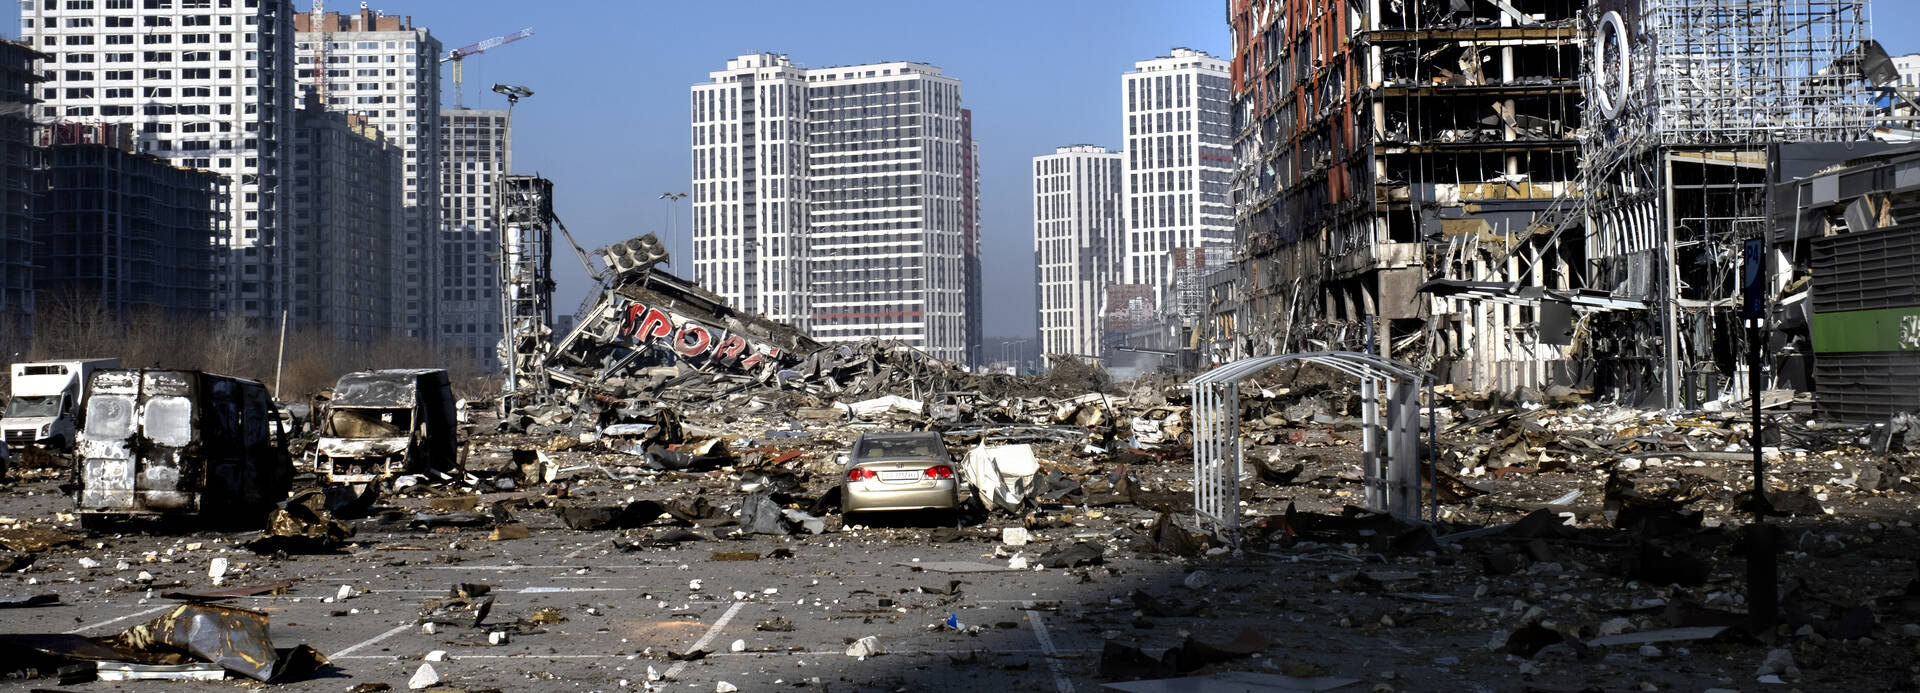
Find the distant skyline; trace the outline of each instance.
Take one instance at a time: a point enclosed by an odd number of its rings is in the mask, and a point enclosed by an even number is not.
[[[668,237],[668,202],[657,199],[662,192],[683,192],[690,186],[690,87],[737,55],[762,51],[784,53],[809,68],[902,59],[928,63],[963,81],[963,104],[974,112],[974,137],[981,143],[986,331],[989,336],[1033,336],[1035,300],[1029,168],[1032,157],[1075,142],[1118,148],[1121,138],[1120,75],[1138,61],[1184,46],[1224,56],[1230,46],[1223,3],[1155,0],[984,1],[964,4],[874,2],[808,3],[739,2],[725,4],[594,2],[533,3],[498,0],[369,0],[369,8],[414,18],[450,49],[532,26],[534,36],[465,60],[465,104],[471,108],[505,108],[505,100],[489,91],[494,83],[525,85],[536,92],[514,110],[516,172],[542,175],[556,181],[556,212],[587,249],[650,232]],[[570,313],[579,306],[591,284],[570,251],[562,250],[555,257],[556,311]],[[18,5],[8,3],[2,32],[18,39]],[[359,3],[329,3],[332,11],[353,12]],[[310,0],[295,0],[296,11],[311,10]],[[443,69],[442,82],[451,91],[451,73]],[[684,249],[685,209],[678,229]],[[442,103],[457,102],[449,90]]]
[[[531,3],[502,0],[369,0],[370,9],[413,17],[450,49],[532,26],[535,36],[465,61],[466,106],[504,109],[504,100],[489,90],[494,83],[525,85],[536,92],[515,109],[514,162],[518,172],[543,175],[556,181],[556,211],[587,249],[652,231],[667,238],[668,210],[659,193],[686,191],[690,180],[689,88],[741,53],[781,52],[809,68],[902,59],[928,63],[963,81],[963,104],[974,112],[974,135],[982,150],[984,276],[987,336],[1034,336],[1035,297],[1030,160],[1059,146],[1087,143],[1118,150],[1121,143],[1120,76],[1139,60],[1160,56],[1181,45],[1225,58],[1230,51],[1225,2],[1212,0],[1070,0],[1059,2],[982,1],[963,5],[877,2],[807,3],[742,2],[726,4],[597,2]],[[1874,34],[1894,56],[1920,52],[1920,13],[1900,12],[1902,3],[1873,2]],[[572,313],[591,285],[570,250],[555,257],[557,312]],[[19,38],[18,5],[10,3],[0,17],[0,34]],[[330,9],[350,13],[359,4],[342,2]],[[683,248],[687,221],[682,209],[679,232]],[[296,0],[295,10],[310,10],[310,0]],[[451,90],[451,73],[443,69],[442,82]]]

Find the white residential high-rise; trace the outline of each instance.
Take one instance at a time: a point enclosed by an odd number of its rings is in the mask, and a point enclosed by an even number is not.
[[[1108,152],[1103,146],[1077,145],[1057,148],[1056,153],[1033,158],[1034,245],[1038,288],[1038,326],[1044,356],[1071,355],[1086,358],[1101,358],[1106,287],[1117,283],[1123,255],[1122,154]]]
[[[21,3],[21,34],[47,57],[42,66],[50,78],[39,86],[42,103],[33,110],[38,120],[136,124],[139,149],[184,167],[212,170],[231,179],[233,221],[217,299],[225,313],[262,323],[277,319],[290,298],[292,252],[285,241],[291,204],[281,193],[290,173],[293,119],[293,9],[290,0],[85,0]]]
[[[808,258],[808,125],[807,74],[784,56],[764,53],[728,60],[727,69],[711,73],[712,82],[692,87],[692,165],[691,258],[671,258],[675,271],[691,265],[696,282],[726,298],[732,305],[805,330],[809,327]]]
[[[506,110],[459,109],[442,111],[440,134],[443,170],[441,179],[443,231],[441,241],[440,278],[441,344],[470,359],[474,366],[491,370],[501,367],[496,352],[504,331],[499,297],[498,242],[495,226],[495,190],[499,177],[511,172],[506,169],[507,155],[512,146]]]
[[[962,125],[960,82],[923,63],[899,62],[815,69],[798,68],[780,54],[742,55],[692,90],[694,279],[735,304],[804,329],[823,343],[889,338],[956,362],[967,355],[967,244],[977,190],[968,178],[973,152]]]
[[[443,329],[438,311],[439,268],[441,143],[438,134],[441,44],[425,27],[416,27],[410,17],[383,14],[364,5],[354,12],[297,15],[296,78],[304,91],[318,88],[327,109],[361,115],[401,150],[403,171],[390,267],[393,334],[432,340]]]
[[[1172,257],[1175,249],[1231,246],[1234,242],[1233,219],[1229,196],[1231,168],[1230,75],[1226,61],[1192,49],[1174,48],[1169,56],[1136,62],[1136,70],[1123,74],[1121,99],[1125,140],[1124,178],[1127,233],[1124,283],[1152,286],[1157,308],[1166,312],[1175,278]]]

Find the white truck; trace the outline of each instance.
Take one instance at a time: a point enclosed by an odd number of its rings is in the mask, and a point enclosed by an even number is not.
[[[0,435],[15,452],[32,446],[69,452],[73,449],[81,411],[92,374],[96,370],[120,367],[120,359],[80,359],[11,364],[11,396],[0,419]]]

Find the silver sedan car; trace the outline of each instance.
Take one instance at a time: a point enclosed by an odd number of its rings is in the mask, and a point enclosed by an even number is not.
[[[954,464],[939,434],[932,432],[876,432],[864,434],[856,440],[847,458],[842,500],[842,513],[900,510],[953,510],[959,507],[958,479]]]

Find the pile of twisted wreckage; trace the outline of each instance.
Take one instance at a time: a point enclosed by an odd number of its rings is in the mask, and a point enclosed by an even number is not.
[[[497,418],[485,402],[466,408],[457,470],[387,479],[384,498],[319,490],[295,495],[246,546],[268,561],[300,554],[369,551],[355,531],[483,530],[492,542],[529,537],[525,513],[548,513],[571,531],[618,531],[617,550],[636,551],[770,535],[801,541],[822,533],[845,545],[972,542],[1013,568],[1068,569],[1090,583],[1116,579],[1106,559],[1122,556],[1168,561],[1187,570],[1185,598],[1135,593],[1132,606],[1076,614],[1109,630],[1096,672],[1106,682],[1167,677],[1219,664],[1181,649],[1154,656],[1124,635],[1149,622],[1236,610],[1240,597],[1275,589],[1260,576],[1283,565],[1325,565],[1324,575],[1273,598],[1369,637],[1417,627],[1422,638],[1494,632],[1484,649],[1445,666],[1489,666],[1532,676],[1545,667],[1632,652],[1651,661],[1688,651],[1762,663],[1749,680],[1890,689],[1920,682],[1903,663],[1920,643],[1920,533],[1912,517],[1920,491],[1920,429],[1904,418],[1879,426],[1829,426],[1794,402],[1774,402],[1762,447],[1768,464],[1767,507],[1785,531],[1780,630],[1753,629],[1745,620],[1744,545],[1751,526],[1751,427],[1737,414],[1694,411],[1646,411],[1581,402],[1573,392],[1548,401],[1489,401],[1438,390],[1434,459],[1425,523],[1364,511],[1361,402],[1353,384],[1311,368],[1279,367],[1241,385],[1240,534],[1228,537],[1197,530],[1189,389],[1169,375],[1115,384],[1096,368],[1068,362],[1042,377],[975,374],[895,343],[821,346],[788,328],[729,310],[718,297],[663,273],[623,277],[552,351],[544,391]],[[215,618],[228,642],[267,625],[256,611],[208,609],[206,614],[173,613],[116,637],[0,636],[0,671],[46,673],[84,668],[134,677],[167,665],[278,682],[313,670],[325,657],[304,651],[284,666],[261,652],[241,667],[218,646],[166,642],[183,616]],[[843,455],[861,431],[939,430],[975,491],[956,520],[904,527],[853,527],[837,514]],[[86,539],[49,521],[0,520],[0,570],[32,570],[37,558]],[[492,603],[477,585],[422,605],[422,627],[484,623]],[[486,627],[488,639],[538,632],[542,613]],[[1844,655],[1886,666],[1827,667]],[[166,643],[164,659],[142,649]]]

